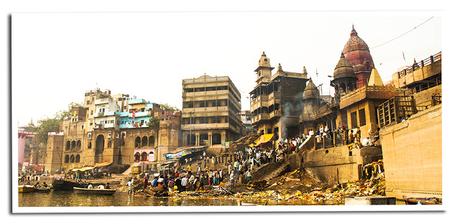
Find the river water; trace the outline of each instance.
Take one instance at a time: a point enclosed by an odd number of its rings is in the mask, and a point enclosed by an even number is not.
[[[113,195],[95,195],[77,194],[70,191],[55,191],[57,192],[45,193],[19,193],[18,197],[19,207],[62,207],[85,206],[236,206],[240,204],[239,200],[227,198],[195,198],[191,199],[174,197],[164,198],[158,198],[148,197],[141,195],[130,196],[124,192],[117,192]]]

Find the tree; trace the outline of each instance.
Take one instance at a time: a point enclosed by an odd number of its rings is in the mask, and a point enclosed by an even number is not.
[[[60,130],[61,123],[62,121],[70,116],[70,112],[66,111],[62,111],[58,113],[52,118],[46,118],[38,121],[38,125],[36,126],[31,122],[26,128],[27,131],[30,131],[35,132],[38,143],[42,143],[46,145],[47,143],[48,136],[48,132],[59,132]]]

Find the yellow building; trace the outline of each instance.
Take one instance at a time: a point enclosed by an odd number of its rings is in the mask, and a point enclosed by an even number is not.
[[[183,146],[206,145],[221,148],[225,142],[237,139],[240,135],[242,130],[242,124],[239,115],[241,108],[241,94],[228,76],[215,76],[203,75],[197,78],[187,79],[182,80],[183,96],[183,107],[181,124]]]
[[[409,92],[409,96],[397,96],[381,104],[378,109],[381,142],[385,167],[385,174],[386,194],[400,199],[414,197],[420,198],[431,197],[442,198],[442,104],[441,65],[442,59],[440,52],[393,74],[392,84]]]

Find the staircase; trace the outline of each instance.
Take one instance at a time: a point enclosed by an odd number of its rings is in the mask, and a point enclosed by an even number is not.
[[[269,180],[273,178],[278,176],[288,168],[289,164],[286,160],[285,162],[269,163],[264,165],[255,171],[253,175],[253,181],[256,182],[256,181]]]

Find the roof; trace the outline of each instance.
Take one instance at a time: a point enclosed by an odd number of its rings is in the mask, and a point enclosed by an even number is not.
[[[349,39],[343,49],[343,53],[345,57],[349,62],[353,66],[355,73],[360,72],[367,71],[374,66],[373,60],[369,50],[369,48],[365,41],[359,37],[353,25],[351,33]]]
[[[319,96],[319,91],[313,82],[311,78],[306,85],[303,95],[303,99],[318,98]]]
[[[383,82],[378,72],[375,68],[373,68],[371,74],[369,78],[368,85],[369,86],[383,86]]]
[[[342,51],[341,56],[334,70],[333,76],[334,74],[334,79],[351,77],[352,78],[356,77],[355,76],[354,70],[353,67],[348,60],[347,60]]]

